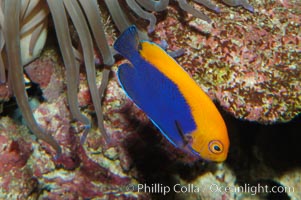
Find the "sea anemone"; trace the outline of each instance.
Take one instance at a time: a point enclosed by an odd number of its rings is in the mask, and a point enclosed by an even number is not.
[[[156,16],[151,12],[159,12],[165,10],[169,4],[169,0],[126,0],[127,5],[130,7],[135,14],[144,19],[149,21],[149,25],[148,30],[149,34],[155,30],[156,20]],[[125,14],[118,1],[119,0],[105,0],[106,6],[107,6],[112,17],[114,22],[119,30],[119,31],[123,31],[132,24],[127,18]],[[196,9],[185,0],[174,0],[178,2],[180,8],[196,17],[206,21],[209,23],[212,22],[210,18],[198,10]],[[231,6],[241,6],[250,11],[250,13],[254,11],[252,6],[245,0],[223,0],[224,3]],[[209,9],[215,12],[219,13],[220,9],[216,5],[212,4],[209,0],[193,0],[196,2],[203,5]]]
[[[30,34],[31,40],[32,40],[31,44],[38,42],[43,29],[43,22],[46,19],[47,13],[44,9],[43,5],[38,2],[33,2],[37,6],[42,6],[38,9],[34,9],[34,7],[30,7],[32,4],[27,1],[27,6],[21,4],[21,1],[17,0],[13,0],[11,1],[8,0],[0,2],[3,13],[1,11],[1,31],[0,35],[1,41],[0,49],[2,54],[5,54],[3,60],[1,55],[0,64],[1,82],[6,82],[5,71],[5,67],[8,71],[8,82],[15,97],[18,105],[28,126],[37,137],[47,142],[54,147],[59,155],[61,151],[60,147],[51,135],[45,133],[39,126],[35,120],[29,104],[24,82],[22,66],[25,64],[25,56],[21,56],[21,50],[20,46],[22,46],[21,38],[24,38],[26,34]],[[31,49],[27,52],[33,53],[33,45],[29,45]],[[27,19],[31,22],[26,23]],[[38,13],[33,14],[34,11]],[[34,17],[33,21],[31,17]],[[4,49],[4,44],[5,46],[5,52]]]
[[[44,26],[47,15],[50,11],[52,16],[62,56],[65,64],[66,70],[67,95],[69,108],[73,118],[83,123],[86,127],[82,138],[84,139],[91,126],[90,120],[84,115],[79,110],[77,95],[79,72],[79,62],[76,61],[76,55],[75,50],[72,45],[70,34],[65,34],[70,32],[68,24],[67,12],[77,31],[81,44],[87,75],[88,82],[95,110],[101,111],[101,97],[104,91],[105,87],[101,87],[99,92],[96,85],[96,77],[92,36],[98,36],[93,38],[103,57],[104,64],[109,66],[115,63],[107,42],[105,36],[97,1],[74,1],[64,0],[66,1],[56,0],[42,1],[36,0],[32,1],[8,0],[6,1],[1,1],[1,5],[4,12],[1,24],[1,45],[3,53],[6,59],[0,60],[1,81],[6,82],[4,65],[8,70],[8,75],[9,83],[18,105],[28,126],[35,135],[40,139],[44,140],[56,149],[58,156],[61,150],[57,142],[50,135],[45,133],[39,126],[35,120],[28,101],[23,76],[23,70],[22,66],[28,62],[24,61],[25,56],[21,52],[23,33],[31,37],[29,54],[33,57],[33,48],[40,42],[41,30]],[[98,125],[102,132],[103,136],[107,138],[103,123],[103,119],[102,112],[96,112],[98,121]],[[103,72],[102,86],[106,85],[108,80],[109,69],[105,68]],[[3,51],[4,42],[7,50]],[[37,56],[39,52],[34,54]],[[91,29],[90,34],[89,24]],[[21,24],[21,31],[19,27]]]
[[[62,56],[66,69],[66,73],[67,95],[69,108],[73,118],[79,121],[85,125],[85,129],[81,141],[83,142],[91,126],[90,120],[84,115],[80,111],[77,97],[79,73],[79,63],[77,60],[83,53],[83,58],[87,76],[90,91],[96,112],[98,125],[102,134],[108,142],[109,138],[104,128],[101,104],[101,100],[109,79],[110,66],[114,64],[114,58],[105,35],[102,19],[97,0],[11,0],[0,0],[0,49],[1,53],[0,60],[0,79],[1,83],[8,82],[21,112],[30,130],[40,139],[45,141],[56,149],[58,156],[61,152],[61,148],[51,135],[42,130],[34,118],[32,111],[29,104],[23,77],[23,66],[37,57],[41,52],[46,39],[48,14],[51,14]],[[169,4],[169,0],[125,0],[127,6],[139,17],[149,21],[148,33],[155,31],[156,18],[153,12],[159,12],[165,10]],[[104,0],[106,6],[117,28],[121,32],[132,24],[125,13],[121,3],[117,0]],[[102,74],[101,88],[97,89],[96,80],[96,75],[94,59],[94,41],[101,54],[104,66]],[[211,22],[210,18],[197,10],[185,0],[176,0],[180,8],[205,21]],[[68,16],[71,20],[77,33],[82,50],[80,53],[73,47],[68,24]],[[250,11],[254,9],[244,0],[223,0],[223,2],[232,6],[242,6]],[[216,12],[220,9],[208,0],[193,0],[197,3],[199,3]],[[146,39],[147,35],[140,31],[140,37]]]

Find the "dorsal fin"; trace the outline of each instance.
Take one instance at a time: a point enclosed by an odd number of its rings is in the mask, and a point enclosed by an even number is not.
[[[114,45],[114,49],[116,50],[122,55],[131,61],[133,57],[139,54],[138,49],[139,43],[139,39],[137,30],[136,26],[133,25],[126,29],[118,38],[115,42]]]

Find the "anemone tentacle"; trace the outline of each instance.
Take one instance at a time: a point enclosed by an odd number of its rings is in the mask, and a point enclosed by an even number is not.
[[[210,2],[212,1],[208,0],[193,0],[196,2],[203,5],[209,9],[210,9],[218,13],[220,12],[220,10],[217,6]]]
[[[130,8],[140,17],[149,21],[149,23],[148,32],[151,33],[155,30],[156,21],[157,21],[155,16],[154,15],[154,14],[147,12],[140,7],[135,0],[126,0],[127,3]]]
[[[52,146],[56,151],[58,157],[61,153],[61,148],[51,135],[45,133],[39,126],[34,118],[32,111],[29,104],[28,99],[25,88],[25,85],[23,77],[23,70],[21,61],[19,25],[20,1],[18,0],[5,0],[5,9],[4,16],[5,24],[4,35],[6,43],[6,51],[8,59],[9,70],[8,73],[11,86],[17,102],[20,109],[27,124],[30,129],[38,138],[43,140]]]
[[[109,138],[105,130],[103,123],[103,118],[101,108],[101,99],[97,89],[96,80],[96,75],[94,59],[93,43],[91,35],[89,31],[88,25],[85,20],[84,14],[83,14],[79,4],[75,2],[71,2],[68,0],[63,0],[64,4],[68,13],[72,20],[75,27],[78,32],[79,37],[83,50],[85,67],[87,73],[88,83],[93,103],[95,108],[98,121],[98,127],[100,128],[103,135],[108,142]],[[84,138],[86,135],[84,133]]]
[[[5,66],[2,56],[0,56],[0,83],[5,83],[6,81]],[[2,52],[4,47],[4,40],[3,35],[0,34],[0,52]]]
[[[115,24],[120,32],[122,32],[127,28],[132,25],[132,22],[129,21],[121,7],[118,1],[119,0],[105,0],[106,5]],[[148,40],[148,36],[144,33],[142,31],[138,31],[139,37],[140,38],[144,40]]]
[[[224,3],[230,6],[241,6],[250,11],[250,12],[254,12],[254,8],[245,0],[222,0]]]
[[[2,52],[4,47],[4,37],[2,33],[3,32],[4,22],[4,14],[2,9],[0,9],[0,52]],[[0,83],[5,83],[6,81],[5,66],[2,56],[0,56]],[[1,2],[0,0],[0,8],[2,8],[3,4],[2,0]]]
[[[189,4],[188,4],[186,0],[177,0],[181,9],[185,10],[186,12],[190,13],[194,16],[206,21],[209,23],[211,23],[211,19],[207,16],[201,12],[195,9],[194,7]]]
[[[71,38],[69,34],[69,29],[68,24],[67,17],[63,3],[61,0],[47,0],[49,8],[51,12],[56,31],[59,44],[64,62],[66,69],[67,96],[68,100],[69,107],[73,118],[83,123],[86,127],[88,129],[91,127],[89,119],[84,115],[80,112],[78,104],[77,94],[79,71],[79,65],[76,61],[72,48]]]
[[[166,9],[169,3],[169,0],[156,0],[158,1],[154,0],[136,0],[141,6],[150,11],[160,12]]]
[[[104,64],[109,66],[113,65],[115,61],[113,57],[112,53],[108,44],[104,30],[104,26],[102,23],[102,19],[100,14],[100,10],[98,9],[98,5],[96,1],[97,0],[92,0],[88,1],[84,0],[79,0],[80,3],[84,11],[90,26],[92,32],[96,43],[98,48],[100,51],[103,58],[103,62]]]
[[[118,0],[105,0],[106,5],[110,13],[115,24],[120,32],[122,32],[128,27],[131,25],[131,22],[130,22],[121,8],[119,3]]]

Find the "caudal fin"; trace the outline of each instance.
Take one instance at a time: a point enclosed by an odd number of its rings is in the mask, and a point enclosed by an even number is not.
[[[138,50],[139,40],[138,34],[136,26],[133,25],[129,27],[118,37],[114,44],[114,49],[116,50],[123,56],[131,61],[137,54],[139,54]]]

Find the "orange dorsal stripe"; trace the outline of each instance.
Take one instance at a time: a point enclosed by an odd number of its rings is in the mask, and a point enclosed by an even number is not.
[[[197,129],[191,133],[193,137],[201,138],[206,137],[206,133],[211,133],[212,131],[217,132],[216,129],[222,130],[220,132],[227,133],[225,124],[219,112],[216,107],[212,101],[208,96],[197,84],[180,65],[161,48],[157,45],[153,43],[145,41],[141,43],[141,47],[140,54],[146,61],[150,63],[163,74],[174,83],[182,94],[190,108],[197,127]]]

